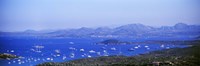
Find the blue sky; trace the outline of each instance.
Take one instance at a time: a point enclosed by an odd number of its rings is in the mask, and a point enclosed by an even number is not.
[[[1,0],[0,11],[1,16],[0,17],[0,30],[3,31],[21,31],[29,29],[37,30],[52,29],[61,29],[72,28],[89,27],[110,26],[116,26],[135,23],[139,23],[147,25],[154,26],[168,25],[170,26],[175,24],[179,22],[182,22],[188,24],[199,24],[200,19],[200,9],[199,5],[200,1],[198,0]]]

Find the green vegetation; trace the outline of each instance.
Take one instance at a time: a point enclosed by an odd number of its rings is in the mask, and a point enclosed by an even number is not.
[[[200,64],[200,51],[199,53],[200,45],[200,41],[198,40],[199,41],[194,41],[189,45],[193,45],[191,47],[183,48],[176,48],[164,50],[151,52],[150,53],[134,56],[129,57],[125,56],[113,56],[103,57],[89,58],[81,59],[65,62],[58,63],[52,62],[48,62],[41,64],[37,65],[40,66],[199,66]]]

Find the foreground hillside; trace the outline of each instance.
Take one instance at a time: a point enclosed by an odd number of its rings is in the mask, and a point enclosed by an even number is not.
[[[124,56],[112,56],[104,57],[88,58],[76,60],[71,61],[67,62],[56,63],[54,62],[48,62],[41,64],[37,65],[40,66],[196,66],[200,65],[200,55],[199,51],[200,45],[200,40],[191,42],[191,46],[192,44],[193,46],[185,48],[178,48],[170,49],[159,51],[152,52],[147,54],[139,55],[130,57]]]

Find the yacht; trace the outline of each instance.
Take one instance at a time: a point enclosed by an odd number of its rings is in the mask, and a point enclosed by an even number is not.
[[[110,49],[114,51],[117,49],[114,47],[112,48]]]
[[[163,44],[159,47],[164,48],[165,46]]]
[[[69,44],[74,44],[74,42],[69,42]]]
[[[72,52],[70,55],[70,58],[74,58],[75,56],[74,52],[73,54]]]
[[[91,53],[95,53],[95,51],[93,50],[88,51]]]
[[[84,49],[80,49],[81,52],[86,51]]]
[[[71,50],[76,50],[76,48],[70,47],[68,48]]]
[[[91,58],[93,56],[89,55],[88,54],[88,58]]]
[[[131,51],[134,51],[136,49],[133,48],[131,48],[127,50]]]
[[[148,48],[150,46],[145,46],[143,47]]]
[[[133,48],[137,49],[140,47],[136,46]]]

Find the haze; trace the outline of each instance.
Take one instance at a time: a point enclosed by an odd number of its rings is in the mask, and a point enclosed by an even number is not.
[[[199,5],[200,1],[198,0],[1,0],[0,11],[1,14],[0,19],[0,31],[23,31],[29,29],[37,30],[54,29],[78,28],[83,27],[91,27],[108,26],[110,27],[122,25],[126,24],[139,23],[146,25],[153,26],[161,26],[163,25],[170,26],[180,22],[188,24],[199,24],[200,19],[200,9]]]

